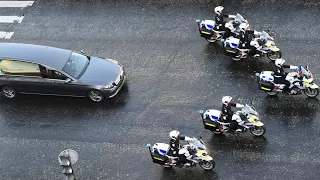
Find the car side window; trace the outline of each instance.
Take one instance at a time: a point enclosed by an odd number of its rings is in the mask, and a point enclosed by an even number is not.
[[[47,77],[51,79],[66,80],[67,78],[69,77],[67,77],[63,74],[58,71],[54,70],[48,69],[48,73],[49,77]]]
[[[41,77],[41,74],[40,69],[38,64],[22,61],[0,59],[0,76],[15,76],[34,77]]]

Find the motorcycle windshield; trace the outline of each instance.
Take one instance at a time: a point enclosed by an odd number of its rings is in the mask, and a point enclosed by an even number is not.
[[[259,117],[259,115],[257,111],[250,106],[251,105],[246,104],[243,109],[243,111],[247,114],[254,115],[258,117]]]
[[[237,14],[235,18],[235,21],[239,23],[247,23],[247,20],[242,16],[238,13]]]
[[[205,145],[200,142],[200,141],[195,138],[193,138],[193,139],[190,143],[195,147],[197,148],[195,149],[204,150],[206,149]]]
[[[274,41],[274,38],[270,36],[267,32],[263,31],[260,36],[261,36],[261,38],[265,41],[263,42]]]
[[[298,70],[298,74],[300,77],[303,76],[308,79],[311,78],[312,78],[312,76],[311,72],[307,70],[301,65],[299,66],[297,72]]]

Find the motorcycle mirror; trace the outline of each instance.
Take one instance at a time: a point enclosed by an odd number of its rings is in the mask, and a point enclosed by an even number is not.
[[[199,138],[202,139],[202,135],[201,134]]]
[[[196,22],[199,23],[200,21],[200,19],[197,19]]]
[[[147,148],[151,147],[151,144],[149,143],[147,144],[146,145]]]
[[[306,69],[308,69],[308,65],[306,65]]]
[[[261,74],[257,73],[255,75],[256,77],[260,77],[258,76]]]

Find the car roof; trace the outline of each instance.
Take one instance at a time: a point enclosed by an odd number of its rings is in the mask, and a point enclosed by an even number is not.
[[[53,47],[38,45],[31,44],[11,43],[0,43],[0,58],[11,60],[9,59],[16,60],[23,60],[48,66],[53,68],[57,70],[62,70],[62,69],[66,63],[70,56],[72,52],[71,50],[62,49]]]

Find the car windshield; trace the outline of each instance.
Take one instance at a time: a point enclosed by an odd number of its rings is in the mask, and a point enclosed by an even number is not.
[[[270,36],[267,32],[263,31],[261,34],[262,39],[266,42],[269,41],[274,41],[274,38]]]
[[[70,57],[66,64],[65,65],[62,70],[69,75],[77,79],[82,75],[86,68],[89,63],[89,59],[85,56],[74,52],[72,52]]]
[[[254,108],[247,104],[246,103],[243,109],[243,111],[247,114],[249,114],[258,116],[258,113]]]

